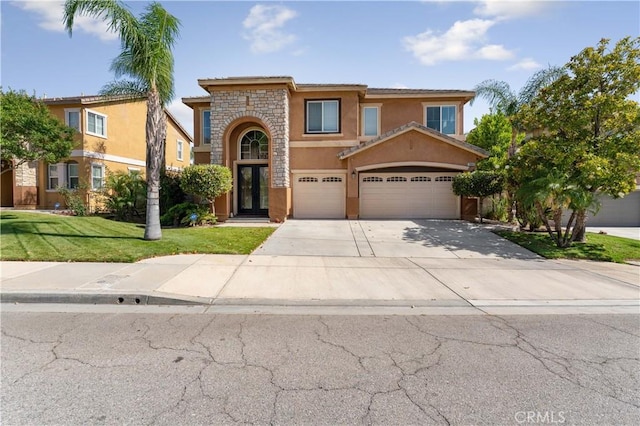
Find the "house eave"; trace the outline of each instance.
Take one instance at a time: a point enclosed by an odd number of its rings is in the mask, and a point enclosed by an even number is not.
[[[239,86],[261,86],[286,85],[290,90],[295,91],[296,89],[296,85],[294,79],[288,76],[270,77],[261,77],[257,76],[255,77],[239,77],[217,78],[212,78],[198,79],[199,86],[208,91],[218,87]]]

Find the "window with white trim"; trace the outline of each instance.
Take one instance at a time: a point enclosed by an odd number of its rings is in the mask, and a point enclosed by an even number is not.
[[[99,190],[103,188],[104,182],[104,174],[105,168],[103,164],[95,163],[91,165],[92,187],[93,190]]]
[[[73,109],[64,109],[65,117],[65,124],[69,127],[73,128],[79,132],[81,131],[80,118],[80,109],[77,108]]]
[[[177,140],[177,159],[178,161],[182,161],[183,159],[183,152],[184,142],[181,140]]]
[[[211,114],[210,110],[203,110],[201,117],[201,127],[202,137],[201,139],[203,144],[211,144]]]
[[[66,178],[67,188],[72,189],[77,189],[79,186],[79,164],[76,162],[70,162],[66,164],[67,174]]]
[[[306,100],[306,124],[305,129],[306,133],[339,133],[340,129],[339,117],[340,111],[340,100]]]
[[[362,108],[362,136],[377,136],[379,133],[380,124],[379,115],[379,108],[376,106],[366,106]]]
[[[92,135],[107,138],[107,116],[93,111],[87,110],[86,114],[87,120],[87,126],[86,133]]]
[[[47,189],[51,190],[55,190],[59,185],[59,179],[58,164],[49,164],[47,168]]]
[[[446,106],[426,106],[425,111],[425,125],[427,127],[445,134],[451,135],[456,133],[456,106],[452,105]]]

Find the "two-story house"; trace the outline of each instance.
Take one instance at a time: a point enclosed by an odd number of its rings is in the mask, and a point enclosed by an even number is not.
[[[68,159],[58,164],[25,164],[3,177],[3,206],[8,205],[25,208],[53,209],[57,202],[64,209],[64,201],[58,191],[59,187],[86,189],[87,201],[91,210],[95,209],[100,198],[96,196],[102,188],[108,172],[126,171],[138,171],[144,175],[146,167],[146,99],[130,100],[107,98],[100,96],[80,96],[78,97],[50,98],[41,100],[50,108],[52,114],[69,126],[77,130],[76,144]],[[165,110],[167,127],[165,161],[167,169],[180,170],[190,164],[193,139],[172,114]]]
[[[194,110],[195,143],[194,148],[195,162],[225,165],[231,168],[234,179],[232,191],[216,200],[216,212],[221,220],[240,215],[267,216],[273,221],[282,221],[288,218],[460,218],[463,214],[463,200],[452,192],[452,179],[458,173],[472,169],[477,161],[488,156],[487,152],[463,140],[463,106],[474,96],[474,92],[460,90],[382,89],[356,84],[297,84],[292,77],[235,77],[197,80],[208,95],[183,98],[183,102]]]

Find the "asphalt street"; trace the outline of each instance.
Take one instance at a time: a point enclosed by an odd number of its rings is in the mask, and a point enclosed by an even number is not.
[[[37,424],[161,424],[165,425],[220,424],[382,424],[386,425],[465,424],[568,424],[635,425],[640,421],[640,315],[432,316],[356,316],[232,315],[163,313],[150,309],[146,312],[138,307],[139,312],[97,313],[1,312],[2,423],[8,425]]]

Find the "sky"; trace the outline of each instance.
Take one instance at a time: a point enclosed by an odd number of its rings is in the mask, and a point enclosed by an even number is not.
[[[181,103],[182,97],[207,95],[197,84],[197,79],[242,76],[292,76],[297,83],[365,84],[369,87],[470,90],[486,79],[505,81],[516,94],[535,72],[551,65],[564,65],[574,55],[606,38],[613,44],[625,36],[640,36],[640,1],[443,1],[426,1],[161,1],[162,5],[181,22],[180,36],[174,47],[176,98],[167,107],[193,135],[192,110]],[[3,89],[24,90],[39,97],[59,97],[97,94],[104,85],[114,79],[109,64],[120,53],[120,44],[116,34],[109,32],[105,23],[86,17],[77,18],[71,38],[62,25],[62,1],[0,1],[0,81]],[[464,132],[474,128],[474,120],[490,112],[488,104],[480,98],[465,107]],[[147,1],[125,2],[137,16],[144,11]]]

